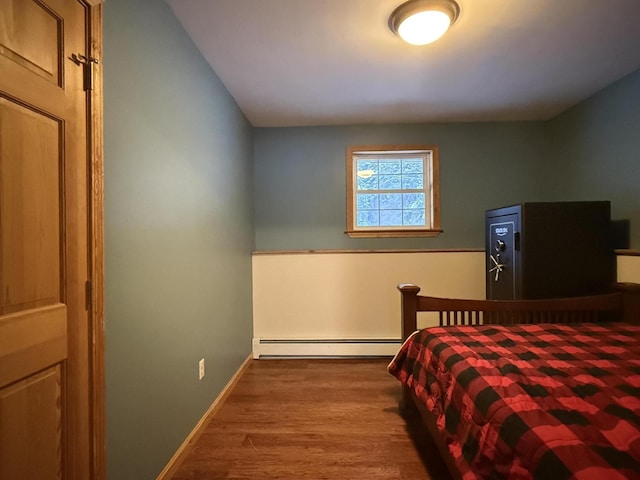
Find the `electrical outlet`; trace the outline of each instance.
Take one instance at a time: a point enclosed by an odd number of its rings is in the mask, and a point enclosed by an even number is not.
[[[199,362],[199,379],[201,380],[205,375],[205,360],[203,357]]]

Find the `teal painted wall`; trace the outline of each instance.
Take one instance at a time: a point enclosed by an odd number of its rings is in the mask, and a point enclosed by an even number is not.
[[[257,250],[431,248],[484,248],[484,210],[524,201],[535,201],[544,199],[543,169],[546,165],[546,126],[539,122],[518,123],[431,124],[281,128],[257,128],[254,133],[255,245]],[[348,145],[384,144],[415,144],[436,143],[440,148],[441,222],[444,232],[438,238],[396,239],[351,239],[345,235],[346,215],[345,151]]]
[[[257,250],[324,249],[450,248],[484,247],[484,211],[491,208],[528,201],[611,200],[613,218],[630,223],[630,248],[640,249],[640,110],[640,69],[617,82],[559,116],[547,122],[349,126],[290,128],[257,128],[254,135],[255,245]],[[434,143],[440,145],[441,181],[441,216],[444,233],[436,238],[402,239],[350,239],[344,233],[346,220],[345,149],[350,144],[399,144],[403,143]]]
[[[545,169],[546,178],[545,185],[551,199],[602,199],[612,201],[612,217],[616,220],[628,220],[630,225],[630,248],[640,249],[640,69],[608,87],[549,122],[550,162]]]
[[[253,240],[252,163],[252,129],[224,87],[189,39],[165,2],[154,0],[109,0],[104,7],[105,153],[107,467],[109,480],[145,480],[155,478],[250,352],[252,332],[251,281],[251,252]],[[198,381],[198,359],[206,358],[206,376]]]
[[[251,250],[319,249],[483,248],[484,210],[523,201],[587,199],[612,199],[614,218],[631,220],[631,248],[640,248],[640,135],[640,71],[632,74],[549,122],[345,126],[290,128],[252,128],[213,71],[206,64],[165,3],[154,0],[110,0],[105,3],[105,133],[107,445],[108,476],[109,480],[154,479],[251,350]],[[345,152],[347,145],[436,143],[441,148],[441,202],[443,234],[436,238],[402,239],[350,239],[344,233],[346,215]],[[208,371],[203,381],[197,379],[197,361],[204,356]]]

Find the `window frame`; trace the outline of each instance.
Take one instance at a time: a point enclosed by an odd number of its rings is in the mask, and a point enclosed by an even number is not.
[[[440,222],[440,196],[439,173],[439,146],[431,145],[356,145],[347,147],[346,156],[346,176],[347,186],[346,191],[347,223],[345,233],[352,238],[387,238],[418,237],[435,237],[442,233]],[[431,152],[430,160],[425,177],[426,217],[429,221],[425,227],[373,227],[359,228],[355,226],[356,213],[355,160],[354,156],[360,153],[365,154],[371,154],[375,153],[396,155],[405,152]]]

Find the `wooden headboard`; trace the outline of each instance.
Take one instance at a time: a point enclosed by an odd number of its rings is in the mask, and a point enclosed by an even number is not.
[[[542,323],[559,323],[621,321],[629,323],[640,324],[640,284],[618,283],[613,293],[583,297],[563,298],[543,300],[519,300],[515,301],[495,300],[472,300],[431,297],[418,295],[421,288],[413,284],[398,284],[402,297],[402,339],[404,340],[417,330],[417,312],[438,312],[440,326],[456,325]]]

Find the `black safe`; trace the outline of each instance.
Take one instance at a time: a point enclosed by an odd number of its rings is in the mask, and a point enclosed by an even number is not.
[[[519,204],[487,211],[485,216],[486,244],[486,295],[489,300],[538,299],[589,295],[611,291],[615,282],[615,258],[612,246],[611,233],[610,202],[606,201],[588,202],[536,202]]]

